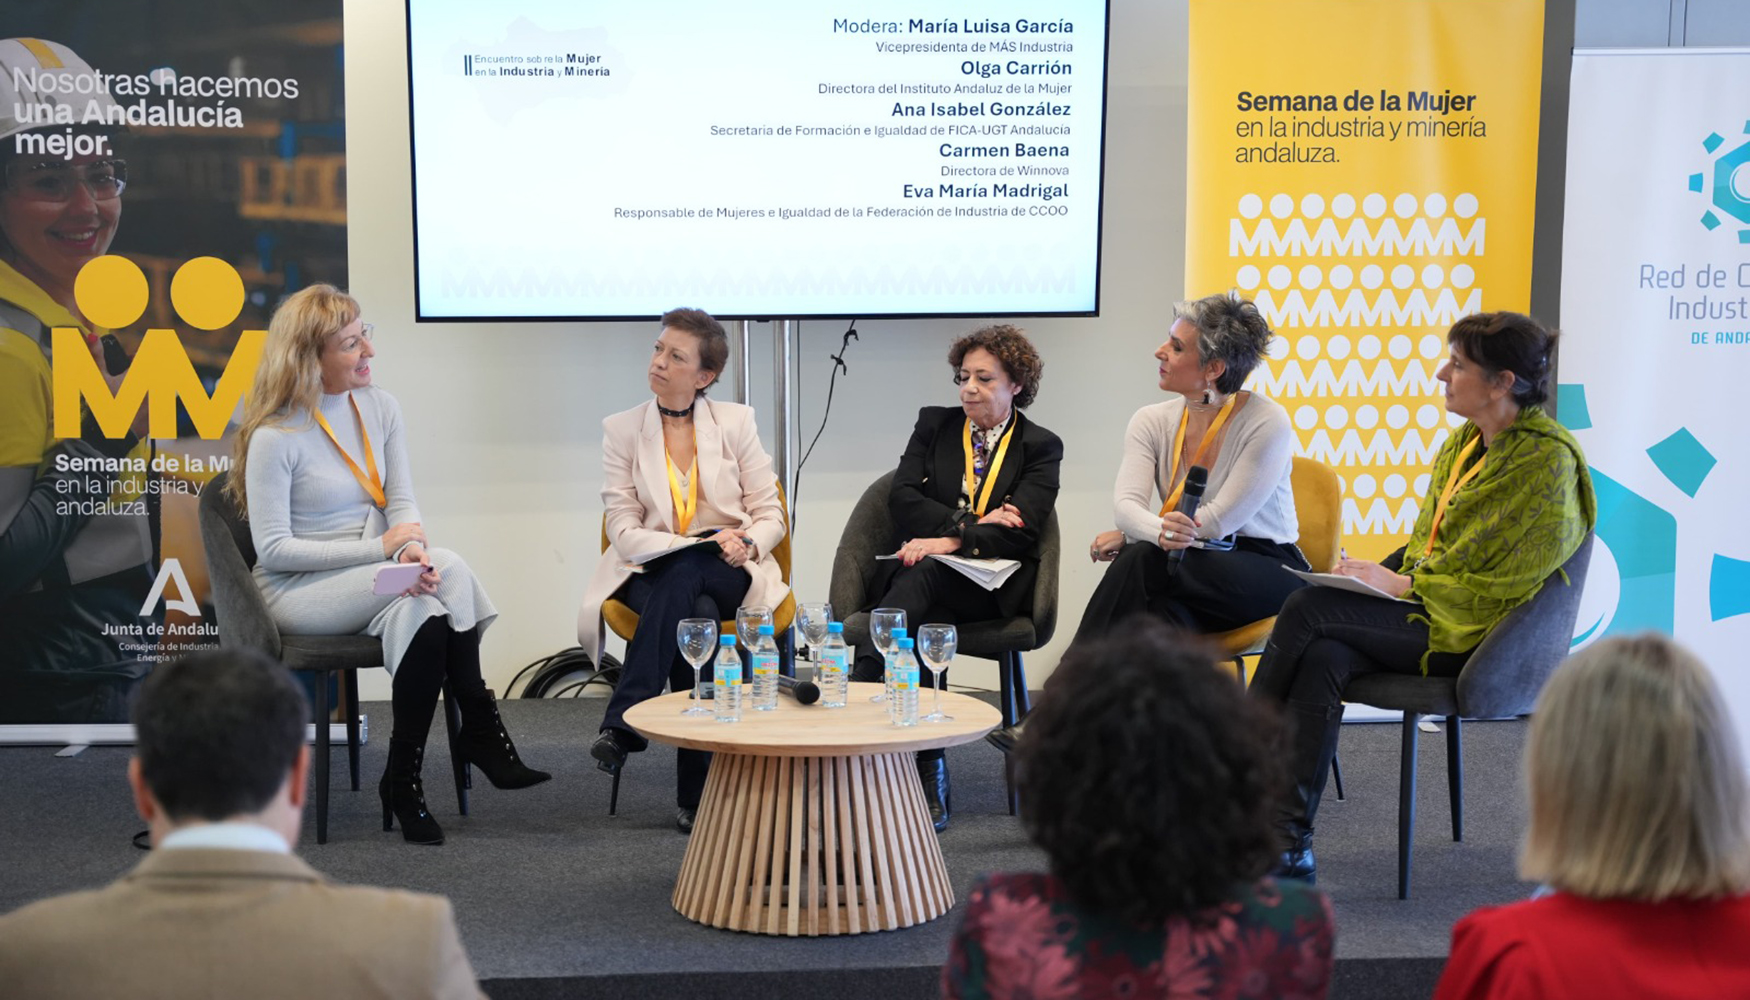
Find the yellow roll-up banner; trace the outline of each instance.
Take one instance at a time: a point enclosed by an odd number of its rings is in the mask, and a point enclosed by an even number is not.
[[[1542,0],[1190,0],[1186,294],[1195,297],[1234,288],[1256,301],[1278,336],[1250,387],[1284,404],[1298,429],[1299,453],[1333,465],[1343,478],[1343,527],[1351,554],[1375,558],[1402,544],[1425,499],[1430,461],[1452,426],[1435,373],[1446,356],[1445,331],[1469,312],[1529,309],[1543,24]]]

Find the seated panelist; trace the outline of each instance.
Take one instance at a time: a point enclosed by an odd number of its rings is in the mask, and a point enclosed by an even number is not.
[[[684,618],[732,619],[743,604],[777,608],[789,590],[772,553],[786,533],[774,466],[760,442],[752,407],[709,400],[705,393],[718,379],[728,359],[728,339],[721,324],[702,310],[682,308],[665,313],[646,374],[654,399],[603,420],[605,529],[609,542],[587,587],[578,622],[579,644],[600,662],[603,640],[602,606],[610,597],[619,599],[640,615],[638,628],[628,644],[625,664],[591,753],[602,770],[616,774],[630,753],[645,750],[648,742],[624,723],[625,710],[662,692],[665,679],[672,691],[690,690],[694,674],[678,649],[677,624]],[[681,749],[677,759],[677,826],[688,833],[703,789],[710,757],[706,752]],[[712,541],[648,563],[635,574],[628,561],[679,546],[702,536]]]
[[[1291,478],[1294,431],[1282,405],[1240,387],[1263,359],[1272,334],[1256,305],[1231,293],[1178,304],[1166,341],[1156,350],[1159,389],[1175,395],[1139,409],[1129,423],[1113,496],[1117,529],[1099,534],[1090,546],[1091,559],[1112,562],[1090,600],[1075,637],[1077,643],[1104,632],[1129,615],[1146,612],[1182,628],[1199,632],[1227,631],[1273,615],[1302,582],[1282,570],[1281,564],[1309,568],[1297,547],[1298,527]],[[1193,466],[1207,470],[1207,486],[1193,516],[1179,512],[1188,472]],[[1213,542],[1218,548],[1193,548],[1198,542]]]
[[[1008,324],[985,327],[955,341],[947,356],[959,394],[959,407],[923,407],[893,478],[889,502],[900,559],[881,563],[882,573],[867,589],[882,595],[874,607],[902,608],[913,635],[922,624],[971,622],[1013,616],[1028,604],[1037,574],[1039,538],[1055,506],[1063,447],[1059,438],[1021,413],[1037,395],[1043,364],[1024,332]],[[988,591],[944,563],[928,558],[932,553],[1019,560],[1022,566],[996,591]],[[937,830],[944,829],[950,816],[949,783],[942,749],[920,751],[918,762],[927,801]],[[884,657],[869,638],[857,646],[853,680],[880,680]]]
[[[424,747],[443,684],[448,679],[462,717],[459,746],[498,788],[521,788],[548,780],[550,774],[525,767],[509,739],[482,675],[479,648],[482,633],[497,617],[496,608],[464,560],[447,549],[430,547],[413,493],[402,412],[396,399],[374,384],[372,325],[362,321],[357,300],[327,284],[314,284],[291,295],[275,310],[235,446],[235,462],[225,487],[247,518],[258,559],[253,572],[275,624],[285,634],[366,634],[380,637],[392,682],[392,727],[387,768],[379,786],[387,831],[392,814],[410,843],[442,844],[444,833],[425,806],[421,780]],[[394,563],[423,565],[426,570],[404,594],[374,594],[377,570]]]
[[[1528,316],[1501,311],[1463,317],[1449,330],[1450,359],[1438,370],[1448,412],[1464,418],[1435,456],[1426,497],[1406,547],[1383,563],[1343,558],[1335,568],[1409,604],[1323,586],[1297,590],[1282,607],[1251,687],[1253,693],[1286,705],[1295,729],[1290,750],[1291,786],[1279,823],[1288,845],[1279,873],[1311,879],[1315,873],[1311,844],[1313,821],[1335,749],[1343,708],[1342,693],[1352,676],[1374,671],[1455,677],[1481,640],[1513,609],[1531,599],[1581,544],[1596,522],[1595,501],[1585,459],[1573,436],[1544,411],[1556,335]]]

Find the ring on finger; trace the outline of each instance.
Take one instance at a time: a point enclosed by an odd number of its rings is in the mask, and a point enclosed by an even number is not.
[[[1175,532],[1171,530],[1167,530],[1164,534],[1165,539],[1172,540],[1176,538]]]

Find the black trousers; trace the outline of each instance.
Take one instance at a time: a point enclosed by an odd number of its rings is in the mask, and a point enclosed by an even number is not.
[[[1176,569],[1170,568],[1169,554],[1153,543],[1128,542],[1106,571],[1088,603],[1073,643],[1104,635],[1116,624],[1132,615],[1148,613],[1186,630],[1203,633],[1226,631],[1275,615],[1289,595],[1306,584],[1280,567],[1285,564],[1304,570],[1309,566],[1295,546],[1241,537],[1232,551],[1188,549]]]
[[[1316,792],[1321,791],[1336,744],[1336,732],[1343,715],[1342,694],[1351,678],[1364,673],[1385,671],[1420,675],[1420,660],[1429,647],[1428,625],[1409,618],[1421,610],[1418,605],[1311,585],[1290,595],[1282,607],[1250,688],[1254,694],[1286,706],[1298,730],[1323,726],[1321,738],[1305,732],[1294,739],[1295,757],[1289,764],[1297,782]],[[1433,676],[1457,676],[1471,653],[1431,655],[1428,673]]]
[[[671,691],[691,690],[694,673],[678,648],[677,625],[683,618],[733,619],[752,581],[746,570],[724,563],[715,545],[695,547],[648,565],[644,573],[635,575],[620,589],[619,598],[640,615],[638,627],[628,646],[621,678],[607,706],[602,729],[615,729],[624,746],[642,751],[648,742],[624,724],[625,710],[662,692],[665,682]],[[677,755],[677,805],[683,808],[697,808],[712,755],[703,751],[680,749]],[[700,678],[708,682],[712,675],[712,661],[705,663]]]

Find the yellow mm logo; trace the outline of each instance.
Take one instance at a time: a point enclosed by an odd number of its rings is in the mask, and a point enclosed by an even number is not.
[[[80,435],[81,402],[86,403],[102,432],[110,438],[123,438],[142,404],[147,405],[150,438],[176,438],[176,401],[181,400],[201,439],[218,439],[252,382],[265,342],[266,330],[243,330],[224,371],[209,397],[176,333],[167,329],[148,329],[119,388],[112,394],[79,329],[58,327],[52,331],[55,436],[72,437]],[[144,313],[150,296],[147,279],[137,265],[123,257],[111,255],[94,259],[83,267],[75,282],[75,297],[86,318],[99,327],[116,330],[137,322]],[[242,308],[245,293],[240,275],[226,262],[212,256],[187,261],[172,278],[170,294],[177,315],[191,326],[205,330],[218,330],[235,321]]]

